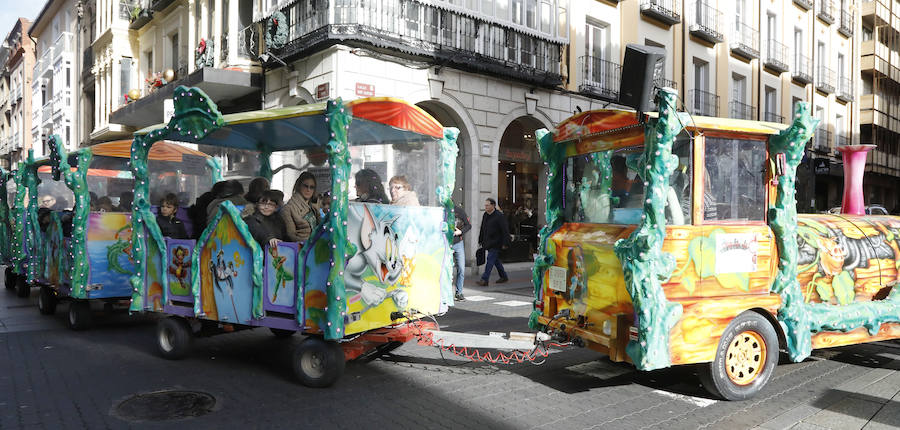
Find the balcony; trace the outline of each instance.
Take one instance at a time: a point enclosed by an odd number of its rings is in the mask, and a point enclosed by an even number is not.
[[[764,62],[764,66],[778,73],[789,71],[788,58],[788,51],[787,46],[774,39],[768,39],[766,57]]]
[[[581,93],[609,101],[618,101],[621,71],[621,65],[592,56],[583,56],[578,58],[578,63],[580,72],[578,90]]]
[[[816,14],[819,19],[828,24],[833,24],[835,20],[834,15],[834,6],[832,0],[816,0]]]
[[[718,115],[719,96],[713,93],[701,90],[691,90],[689,97],[692,102],[693,114],[697,115],[714,117]]]
[[[668,25],[673,25],[681,22],[681,16],[679,13],[681,9],[681,0],[641,0],[640,9],[640,13],[643,15]]]
[[[793,0],[793,3],[802,8],[805,10],[809,10],[812,9],[813,5],[813,0]]]
[[[841,17],[840,26],[838,31],[842,34],[847,37],[852,37],[853,33],[854,23],[854,13],[842,9],[841,13]]]
[[[52,51],[53,53],[51,66],[55,65],[64,54],[74,54],[75,50],[74,37],[73,33],[69,32],[64,32],[59,35],[52,46]]]
[[[831,133],[825,126],[821,126],[816,129],[813,139],[813,149],[817,151],[824,152],[829,152],[830,150]]]
[[[851,141],[850,136],[846,133],[834,133],[834,143],[836,148],[838,147],[850,145]]]
[[[733,34],[730,36],[733,38],[730,44],[730,47],[733,53],[742,57],[750,60],[759,58],[759,31],[743,23],[736,23]]]
[[[835,82],[834,84],[835,75],[834,71],[831,69],[822,65],[820,65],[817,70],[816,83],[815,82],[816,89],[827,94],[835,93]]]
[[[659,88],[668,88],[677,89],[677,84],[675,81],[664,78],[658,78],[654,81],[654,85]]]
[[[730,107],[730,117],[736,119],[741,119],[748,120],[752,119],[755,108],[752,105],[736,101],[732,101],[729,103]]]
[[[853,101],[853,91],[852,82],[851,78],[847,77],[838,77],[838,88],[836,97],[841,100],[845,102],[849,102]]]
[[[794,66],[792,69],[792,79],[797,82],[805,85],[813,82],[812,62],[805,56],[801,54],[797,54],[794,58]]]
[[[776,114],[777,113],[771,112],[765,112],[764,117],[764,121],[778,123],[784,123],[784,116]]]
[[[304,0],[291,3],[280,11],[287,16],[299,18],[290,21],[289,40],[281,47],[261,47],[262,52],[270,51],[285,61],[293,61],[338,43],[354,47],[374,48],[426,59],[435,63],[474,72],[497,75],[537,85],[552,87],[563,83],[560,65],[561,52],[569,40],[526,30],[519,29],[484,18],[449,9],[442,5],[422,4],[405,0],[381,0],[373,8],[366,0],[343,0],[339,2],[323,0]],[[386,12],[405,10],[403,15]]]
[[[160,12],[167,8],[170,4],[171,4],[176,0],[153,0],[150,6],[150,9],[157,12]]]
[[[703,1],[696,1],[693,6],[692,21],[689,27],[690,34],[698,38],[714,44],[722,42],[724,39],[721,29],[722,13]]]

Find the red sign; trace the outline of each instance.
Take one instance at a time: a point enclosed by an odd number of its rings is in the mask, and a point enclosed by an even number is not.
[[[355,90],[355,94],[362,97],[373,97],[375,94],[374,85],[367,84],[361,83],[356,83]]]
[[[316,99],[319,100],[328,98],[330,94],[330,87],[328,82],[320,84],[316,87]]]

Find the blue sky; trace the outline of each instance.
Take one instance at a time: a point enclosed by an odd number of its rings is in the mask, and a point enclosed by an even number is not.
[[[24,17],[33,21],[45,3],[45,0],[0,0],[0,33],[0,37],[5,38],[11,30],[17,18]]]

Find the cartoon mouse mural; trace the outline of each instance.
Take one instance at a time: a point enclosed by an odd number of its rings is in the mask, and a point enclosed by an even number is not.
[[[351,321],[358,319],[361,314],[379,305],[389,296],[399,310],[405,309],[408,302],[407,292],[399,288],[387,291],[391,287],[396,286],[401,276],[403,265],[399,248],[399,236],[392,227],[397,218],[383,217],[375,218],[367,205],[362,205],[361,222],[348,224],[348,238],[352,241],[358,241],[358,251],[348,262],[346,267],[347,275],[345,279],[348,292],[357,294],[356,299],[362,300],[364,307],[360,312],[351,316]],[[351,206],[351,210],[360,210]]]

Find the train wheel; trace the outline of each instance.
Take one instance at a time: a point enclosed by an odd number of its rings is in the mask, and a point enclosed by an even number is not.
[[[92,314],[90,304],[87,300],[74,300],[70,302],[68,313],[68,325],[71,330],[83,330],[89,328],[92,322]]]
[[[187,355],[190,349],[193,338],[193,334],[188,322],[181,318],[177,317],[169,317],[158,321],[156,333],[158,349],[163,357],[169,359],[180,359]]]
[[[41,314],[46,315],[51,315],[55,313],[57,302],[56,292],[50,286],[41,286],[38,302],[38,307]]]
[[[728,325],[719,342],[715,360],[699,373],[703,385],[711,393],[727,400],[743,400],[752,397],[765,386],[773,374],[779,358],[779,347],[777,334],[769,322],[762,316],[750,310],[739,315]]]
[[[30,294],[30,290],[31,286],[27,282],[27,278],[23,275],[16,277],[16,285],[15,283],[16,294],[18,297],[27,298]]]
[[[17,274],[13,270],[12,266],[7,266],[5,270],[5,277],[4,281],[6,290],[12,290],[16,287],[17,279]]]
[[[294,373],[301,383],[307,386],[318,388],[332,386],[343,373],[345,368],[345,357],[343,351],[337,343],[313,337],[309,337],[299,344],[294,350],[291,362]]]
[[[273,328],[270,327],[270,330],[273,335],[278,338],[288,338],[293,336],[296,332],[297,331],[292,330]]]

